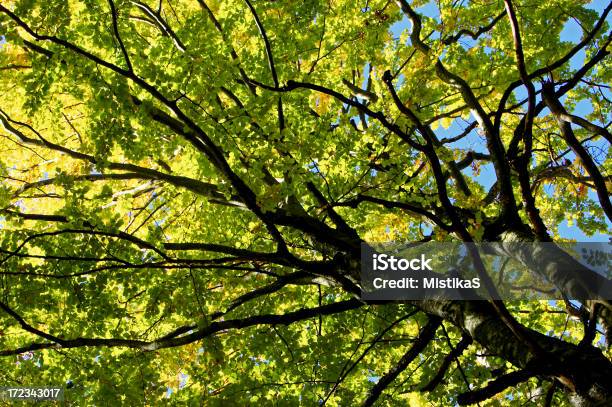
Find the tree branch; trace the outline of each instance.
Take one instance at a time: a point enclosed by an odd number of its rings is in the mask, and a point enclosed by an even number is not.
[[[131,63],[129,55],[122,40],[118,29],[117,18],[117,11],[114,4],[113,0],[108,0],[111,11],[113,30],[115,36],[119,44],[121,50],[123,54],[125,62],[127,66],[129,72],[133,73],[133,67]]]
[[[435,333],[441,324],[441,319],[435,316],[429,316],[429,320],[420,333],[417,339],[394,367],[383,376],[368,393],[368,396],[361,406],[366,407],[372,406],[376,402],[383,392],[409,365],[426,347],[434,337]]]
[[[589,174],[595,187],[599,201],[608,219],[612,221],[612,204],[610,200],[610,193],[607,188],[605,180],[592,157],[575,136],[570,124],[559,116],[567,113],[565,109],[555,95],[553,83],[546,82],[542,84],[544,101],[555,117],[557,121],[563,137],[567,144],[581,161],[583,166]]]
[[[462,29],[454,35],[445,38],[441,41],[446,45],[449,45],[458,41],[463,35],[468,35],[474,40],[478,39],[481,35],[488,32],[492,30],[497,23],[506,15],[506,10],[496,16],[488,25],[480,27],[476,32],[466,29]]]
[[[466,104],[472,111],[484,132],[487,142],[487,147],[492,157],[492,161],[500,187],[500,192],[503,211],[503,216],[507,218],[510,224],[521,225],[522,223],[518,215],[511,182],[511,173],[503,144],[489,117],[475,95],[468,83],[460,77],[452,73],[442,64],[438,57],[435,62],[435,70],[438,78],[459,90]],[[421,40],[421,17],[412,8],[407,0],[397,0],[401,9],[408,17],[413,24],[410,36],[413,46],[425,55],[430,55],[430,47]]]
[[[522,81],[527,90],[528,96],[528,105],[526,115],[523,122],[522,134],[524,149],[523,155],[517,164],[518,170],[520,188],[525,209],[538,239],[542,241],[551,241],[547,228],[542,219],[537,208],[533,194],[531,192],[531,183],[529,173],[529,169],[532,158],[532,154],[533,136],[532,132],[536,103],[535,88],[529,77],[526,68],[519,25],[511,0],[504,0],[506,11],[510,21],[515,49],[517,67]]]
[[[134,348],[143,351],[152,351],[185,345],[213,335],[219,332],[232,329],[244,329],[252,326],[263,325],[285,325],[323,315],[330,315],[344,312],[362,307],[363,303],[354,299],[334,303],[314,308],[307,308],[279,315],[275,314],[258,315],[241,319],[233,319],[211,323],[199,329],[194,325],[178,329],[171,335],[167,335],[156,340],[149,342],[139,340],[90,338],[61,339],[38,330],[30,326],[18,315],[0,301],[0,307],[20,323],[22,328],[42,338],[50,340],[52,342],[35,343],[16,349],[9,349],[0,351],[0,356],[17,355],[29,351],[54,348],[66,349],[95,346],[100,347],[121,347]],[[188,332],[193,330],[195,331],[179,337],[178,333]]]
[[[516,386],[536,375],[534,373],[528,370],[518,370],[502,376],[490,382],[484,387],[480,389],[460,394],[457,398],[457,403],[460,405],[466,405],[475,404],[484,401],[505,390],[510,387]]]
[[[136,0],[131,0],[129,1],[141,10],[154,21],[156,26],[161,30],[163,34],[169,36],[172,40],[175,46],[179,51],[183,52],[187,51],[185,46],[165,20],[162,18],[161,14],[153,10],[146,4]]]
[[[249,0],[244,0],[253,16],[265,46],[266,54],[274,85],[277,89],[279,86],[278,77],[274,61],[271,45],[265,29],[255,9]],[[279,123],[279,130],[281,134],[285,127],[285,120],[283,111],[282,98],[279,96],[277,108]]]
[[[447,354],[434,377],[424,386],[422,387],[420,391],[425,392],[429,392],[434,390],[442,381],[446,372],[450,366],[453,361],[458,360],[458,358],[473,342],[472,338],[468,335],[464,334],[461,339],[457,346],[453,348],[451,346],[451,351]]]

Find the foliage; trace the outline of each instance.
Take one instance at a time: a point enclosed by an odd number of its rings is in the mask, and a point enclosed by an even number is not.
[[[417,240],[502,240],[512,234],[528,240],[567,240],[559,228],[567,221],[587,236],[607,232],[612,211],[609,198],[611,167],[609,123],[612,117],[609,6],[595,10],[584,1],[393,1],[113,0],[19,0],[0,3],[0,32],[7,38],[0,51],[0,147],[0,268],[2,287],[0,322],[0,382],[12,385],[69,384],[66,395],[69,405],[251,405],[351,405],[368,400],[386,405],[454,405],[464,395],[510,373],[531,368],[529,341],[502,331],[517,326],[548,335],[551,355],[577,355],[558,369],[535,373],[484,398],[486,405],[565,405],[590,393],[579,385],[581,368],[593,352],[609,364],[603,333],[596,330],[584,348],[575,347],[594,324],[599,306],[601,329],[610,329],[611,304],[534,302],[508,303],[500,309],[480,304],[399,303],[368,305],[359,302],[359,246],[362,241]],[[381,385],[411,348],[415,355],[386,388]],[[581,37],[568,42],[561,33],[570,23],[580,27]],[[467,324],[468,319],[499,322],[497,331]],[[606,384],[610,366],[588,373]],[[503,325],[505,311],[516,318]],[[496,339],[507,334],[505,347]]]

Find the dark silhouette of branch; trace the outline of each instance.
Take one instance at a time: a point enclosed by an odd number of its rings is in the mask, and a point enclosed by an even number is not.
[[[597,134],[603,137],[610,143],[612,143],[612,134],[605,128],[597,125],[579,116],[570,114],[566,114],[560,113],[559,118],[567,122],[574,123],[595,134]]]
[[[256,90],[255,86],[251,84],[248,77],[246,73],[240,64],[240,60],[236,52],[231,43],[228,39],[220,23],[217,19],[212,11],[208,6],[204,0],[197,0],[200,6],[207,14],[214,26],[217,31],[221,36],[225,44],[229,47],[230,51],[230,55],[233,61],[238,62],[238,67],[240,75],[242,80],[247,86],[250,92],[255,96],[257,96]]]
[[[271,45],[265,29],[257,13],[250,0],[244,0],[253,16],[265,46],[266,54],[274,85],[277,89],[279,86],[278,76],[274,61]],[[277,108],[279,123],[279,129],[281,134],[285,127],[285,121],[281,96],[279,96]]]
[[[527,90],[528,96],[528,104],[526,114],[523,122],[522,135],[524,150],[522,157],[517,161],[519,183],[524,206],[537,238],[542,241],[551,241],[547,228],[542,219],[536,206],[535,199],[531,191],[530,171],[529,170],[532,159],[533,137],[533,123],[535,115],[536,99],[536,94],[535,87],[530,79],[526,68],[520,29],[513,5],[511,0],[504,0],[506,12],[509,18],[512,32],[516,58],[517,67],[522,81]]]
[[[570,123],[559,117],[567,112],[555,95],[553,83],[548,82],[543,83],[543,100],[557,120],[562,136],[567,144],[581,161],[584,167],[590,176],[595,187],[599,201],[608,219],[612,221],[612,204],[610,200],[610,193],[607,188],[605,180],[595,162],[589,153],[576,137]]]
[[[343,202],[334,204],[336,206],[343,206],[356,207],[365,202],[376,204],[388,208],[395,208],[405,210],[420,215],[424,216],[429,219],[442,229],[450,231],[450,226],[444,223],[441,218],[427,210],[417,203],[411,203],[395,201],[391,201],[363,194],[358,194],[357,197],[347,200]]]
[[[126,49],[118,29],[117,18],[117,11],[113,0],[108,0],[109,6],[111,10],[112,21],[113,29],[114,34],[118,42],[128,69],[128,71],[133,73],[133,67],[131,63],[129,55]]]
[[[6,304],[0,300],[0,308],[18,322],[22,329],[35,335],[48,340],[55,344],[62,345],[66,342],[65,341],[57,337],[44,332],[37,329],[31,325],[26,322],[22,317]],[[2,355],[2,351],[0,351],[0,355]]]
[[[608,45],[612,42],[612,32],[603,43],[597,53],[592,57],[566,81],[562,82],[563,83],[555,93],[556,98],[560,98],[575,87],[590,70],[594,68],[597,64],[605,59],[610,53],[607,49]],[[519,143],[522,138],[522,134],[521,130],[524,126],[524,121],[526,120],[526,116],[524,116],[515,130],[514,135],[508,146],[507,153],[509,161],[515,160],[518,155],[519,149]],[[546,108],[546,104],[542,99],[536,106],[533,113],[537,116]],[[524,101],[519,104],[522,105]]]
[[[141,10],[153,21],[155,26],[159,28],[162,34],[169,36],[172,40],[175,46],[179,51],[184,52],[186,51],[186,47],[178,37],[169,25],[163,18],[160,13],[153,10],[146,4],[140,1],[135,0],[131,0],[132,5],[133,4]]]
[[[276,292],[290,284],[297,284],[307,279],[312,282],[312,275],[299,271],[288,275],[280,276],[272,283],[254,290],[242,295],[234,300],[226,310],[222,312],[218,312],[211,315],[211,319],[217,319],[229,313],[240,306],[256,298]]]
[[[424,386],[421,389],[422,392],[426,392],[433,391],[442,381],[446,372],[452,363],[453,361],[457,360],[460,355],[471,345],[473,341],[471,337],[464,334],[459,342],[456,347],[452,348],[449,354],[447,354],[434,377]]]
[[[435,333],[441,324],[441,319],[434,316],[429,316],[429,321],[421,331],[419,336],[408,350],[402,357],[394,367],[383,376],[379,380],[369,392],[367,397],[361,406],[366,407],[372,406],[376,402],[383,392],[409,365],[426,347],[434,337]]]
[[[608,15],[612,9],[612,3],[610,3],[603,11],[593,28],[586,36],[561,58],[545,67],[536,70],[529,75],[529,79],[534,79],[553,71],[561,67],[567,62],[576,54],[592,41],[604,25]],[[496,111],[494,123],[496,128],[500,128],[502,116],[504,112],[505,105],[515,89],[522,84],[522,80],[520,78],[518,81],[512,82],[504,92],[498,106]],[[601,50],[605,50],[606,46],[604,45]]]
[[[31,65],[27,65],[11,64],[7,64],[9,65],[2,66],[0,67],[0,71],[13,70],[20,70],[31,69],[32,67]]]
[[[479,27],[477,31],[473,31],[466,29],[462,29],[452,36],[447,37],[442,40],[444,44],[449,45],[453,43],[458,41],[462,36],[467,35],[471,37],[474,40],[478,39],[481,35],[488,32],[492,30],[497,23],[506,15],[506,11],[504,11],[496,16],[489,24],[485,26]]]
[[[379,344],[383,337],[398,324],[410,318],[419,311],[413,311],[393,322],[384,329],[373,339],[369,345],[353,363],[349,367],[348,365],[353,355],[358,351],[359,345],[351,357],[345,363],[338,378],[322,403],[324,406],[329,399],[344,380],[376,345]]]
[[[435,70],[438,77],[443,81],[459,90],[467,106],[471,109],[483,131],[486,139],[488,148],[500,187],[500,199],[503,210],[502,217],[506,218],[510,224],[520,227],[522,223],[518,213],[511,182],[511,173],[509,164],[506,157],[506,152],[498,131],[494,127],[492,122],[470,86],[464,79],[449,71],[438,57],[435,63]],[[407,0],[398,0],[402,10],[408,17],[412,23],[412,30],[410,36],[413,46],[425,55],[430,55],[430,47],[421,40],[421,17],[412,8]]]
[[[194,342],[213,335],[221,331],[232,329],[243,329],[258,325],[285,325],[323,315],[329,315],[344,312],[362,307],[364,304],[360,301],[354,299],[335,303],[313,308],[306,308],[280,315],[274,314],[259,315],[245,318],[213,322],[201,328],[194,325],[179,328],[169,335],[150,342],[128,339],[112,339],[86,338],[62,339],[39,330],[26,323],[19,315],[0,301],[0,308],[11,316],[21,325],[23,329],[37,336],[49,340],[49,342],[35,343],[16,349],[0,350],[0,356],[16,355],[30,351],[53,348],[66,349],[95,346],[100,347],[125,347],[138,349],[142,351],[153,351],[161,349],[180,346]],[[177,336],[183,333],[188,333],[183,336]]]
[[[129,242],[139,247],[151,250],[158,254],[162,258],[168,260],[168,256],[163,252],[152,244],[132,235],[121,231],[115,232],[97,230],[75,229],[67,228],[58,230],[32,234],[22,241],[14,251],[6,251],[10,254],[8,256],[0,260],[0,266],[14,255],[18,254],[27,244],[33,240],[48,237],[72,234],[78,234],[100,236],[118,238]]]
[[[484,401],[505,390],[510,387],[515,386],[535,376],[535,374],[528,370],[518,370],[502,376],[490,382],[484,387],[480,389],[460,394],[457,398],[457,403],[460,405],[466,405],[475,404]]]

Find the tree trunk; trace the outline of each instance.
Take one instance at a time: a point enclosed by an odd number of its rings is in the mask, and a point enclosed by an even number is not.
[[[547,353],[556,366],[535,366],[536,369],[541,369],[543,375],[555,378],[564,384],[573,406],[607,406],[612,404],[612,364],[599,349],[589,346],[578,346],[524,327],[524,332]],[[535,356],[526,344],[518,340],[497,314],[490,303],[483,301],[412,301],[411,303],[425,312],[438,316],[467,332],[490,353],[495,354],[522,369],[533,369],[532,363],[544,363],[535,360]],[[551,373],[545,374],[549,368]]]

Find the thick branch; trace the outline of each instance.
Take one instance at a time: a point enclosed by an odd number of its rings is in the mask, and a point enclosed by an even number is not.
[[[543,221],[536,206],[535,199],[531,191],[531,185],[529,173],[530,164],[532,160],[532,152],[533,136],[532,132],[536,103],[535,88],[529,77],[526,67],[519,25],[511,0],[505,0],[504,3],[510,21],[515,49],[517,67],[522,81],[527,90],[528,96],[528,106],[524,121],[520,121],[523,126],[522,131],[522,137],[524,145],[524,154],[518,162],[519,184],[525,208],[531,223],[539,240],[546,241],[550,241],[546,226]]]
[[[484,401],[505,390],[510,387],[516,386],[534,376],[534,373],[527,370],[519,370],[502,376],[489,383],[483,388],[465,393],[460,394],[457,398],[458,405],[469,405]]]
[[[612,3],[609,3],[593,28],[588,34],[567,53],[557,61],[545,67],[536,70],[529,75],[529,79],[534,79],[551,72],[561,67],[571,59],[575,55],[594,39],[597,34],[605,24],[608,15],[612,9]],[[494,122],[497,129],[499,130],[504,109],[506,103],[513,91],[523,83],[521,78],[508,86],[500,100]],[[605,44],[604,46],[601,51],[605,50]]]
[[[465,80],[449,71],[442,63],[440,59],[435,60],[435,70],[438,77],[443,81],[458,89],[467,105],[472,111],[484,132],[487,142],[487,147],[492,156],[492,160],[500,187],[500,192],[503,209],[503,214],[511,224],[521,225],[521,221],[518,215],[511,182],[511,173],[503,144],[488,115],[478,100],[470,86]],[[412,8],[407,0],[397,0],[401,9],[408,17],[413,24],[410,36],[413,46],[428,57],[430,53],[430,47],[422,41],[420,36],[422,26],[420,16]]]
[[[182,332],[194,331],[183,336],[168,335],[152,342],[148,342],[139,340],[90,338],[60,339],[31,327],[18,315],[8,308],[5,304],[0,302],[0,307],[20,323],[24,329],[51,342],[35,343],[19,348],[0,351],[0,356],[16,355],[29,351],[53,348],[59,348],[66,349],[95,346],[100,347],[123,347],[134,348],[144,351],[154,351],[160,349],[180,346],[194,342],[213,335],[219,332],[232,329],[243,329],[258,325],[286,325],[322,315],[329,315],[344,312],[358,308],[365,304],[357,300],[348,300],[313,308],[307,308],[279,315],[275,314],[260,315],[244,318],[213,322],[199,329],[194,325],[182,328],[177,331]]]
[[[556,118],[561,131],[562,136],[567,144],[581,161],[584,167],[590,176],[595,187],[601,206],[609,220],[612,220],[612,204],[610,200],[610,193],[607,188],[605,180],[592,157],[575,136],[570,124],[562,119],[561,115],[567,115],[567,112],[555,95],[553,83],[547,82],[543,84],[543,95],[544,101]]]

